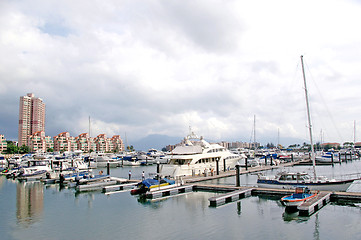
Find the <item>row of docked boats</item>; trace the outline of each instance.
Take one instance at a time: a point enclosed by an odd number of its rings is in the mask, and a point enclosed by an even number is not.
[[[52,179],[59,178],[60,175],[67,176],[77,175],[81,174],[81,175],[89,172],[88,164],[85,164],[83,160],[79,158],[69,159],[53,159],[44,157],[36,156],[31,157],[29,156],[24,156],[17,159],[8,159],[7,164],[2,167],[1,174],[6,176],[8,178],[15,178],[21,180],[29,180]]]

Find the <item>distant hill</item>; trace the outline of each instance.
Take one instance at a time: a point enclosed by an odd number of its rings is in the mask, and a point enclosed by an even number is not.
[[[162,150],[165,146],[180,143],[183,138],[184,137],[172,137],[165,135],[155,134],[151,134],[139,140],[138,140],[128,144],[133,145],[134,149],[136,150],[147,151],[148,149],[153,148],[158,150]]]
[[[152,134],[136,141],[132,141],[129,145],[134,145],[132,146],[137,150],[142,151],[146,151],[151,148],[158,149],[156,150],[161,150],[168,145],[172,145],[180,143],[183,139],[185,137],[171,137],[166,135],[156,134]],[[282,138],[279,143],[285,147],[287,147],[292,144],[302,144],[303,142],[307,142],[307,140],[295,138]],[[259,139],[259,140],[263,146],[267,145],[267,143],[272,143],[277,146],[277,140],[273,139],[262,138],[264,139]],[[217,142],[207,139],[206,140],[206,141],[211,142]]]

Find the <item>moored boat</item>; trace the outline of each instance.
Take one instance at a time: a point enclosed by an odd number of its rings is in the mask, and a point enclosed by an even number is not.
[[[175,183],[175,181],[174,180],[170,180],[166,178],[162,178],[159,180],[155,178],[148,178],[139,183],[135,188],[131,190],[131,194],[133,195],[136,194],[140,194],[145,193],[148,191],[156,190],[160,189],[164,189],[164,188],[169,186],[170,185],[174,185]]]
[[[301,187],[296,187],[295,191],[296,192],[292,194],[281,198],[281,202],[287,207],[297,207],[301,205],[303,203],[317,196],[318,192],[316,192],[312,193],[309,189],[310,188],[303,186],[299,186]]]
[[[360,178],[349,179],[347,180],[342,180],[328,179],[323,176],[317,176],[316,171],[316,160],[313,142],[312,133],[312,128],[308,95],[305,73],[304,69],[303,56],[301,56],[301,61],[303,77],[305,96],[307,111],[308,123],[308,127],[310,140],[310,144],[311,148],[310,157],[312,161],[313,171],[313,175],[312,179],[307,173],[295,173],[283,172],[278,174],[272,178],[267,176],[258,175],[257,183],[259,187],[274,188],[292,188],[300,184],[305,185],[312,190],[339,191],[346,191],[351,184],[356,180],[359,180]]]
[[[345,191],[348,189],[355,179],[337,180],[333,179],[329,179],[323,176],[319,176],[315,179],[311,177],[308,173],[304,172],[280,172],[273,177],[261,175],[259,175],[257,181],[258,187],[265,188],[290,189],[292,189],[299,185],[307,186],[310,190],[329,191]]]
[[[203,137],[199,137],[192,132],[171,152],[171,156],[168,163],[160,166],[160,174],[163,176],[177,177],[178,176],[189,176],[199,174],[209,174],[216,170],[218,165],[219,170],[234,169],[237,162],[241,162],[245,160],[245,155],[234,154],[224,147],[218,144],[206,142]]]

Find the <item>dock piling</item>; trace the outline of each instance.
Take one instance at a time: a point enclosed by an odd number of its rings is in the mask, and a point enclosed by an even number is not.
[[[219,175],[219,160],[217,157],[216,162],[216,174]]]
[[[331,153],[331,158],[332,166],[334,166],[334,155],[335,154]]]
[[[236,168],[236,187],[239,187],[240,185],[240,165],[238,161],[235,166]]]

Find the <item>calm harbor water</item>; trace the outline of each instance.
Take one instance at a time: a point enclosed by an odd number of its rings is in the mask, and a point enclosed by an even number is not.
[[[128,192],[106,195],[100,192],[93,192],[77,194],[74,189],[60,189],[58,185],[44,185],[40,183],[32,183],[20,182],[0,177],[0,231],[2,240],[13,239],[142,239],[361,239],[361,204],[356,202],[334,202],[327,205],[315,214],[309,217],[300,217],[295,214],[288,214],[278,198],[252,196],[244,199],[215,208],[209,206],[208,198],[218,194],[211,192],[193,192],[156,201],[144,201]],[[317,171],[324,175],[336,177],[341,174],[361,172],[361,160],[339,165],[318,167]],[[146,173],[155,172],[155,165],[145,167],[128,167],[111,169],[111,176],[127,177],[128,171],[132,169],[132,177],[140,179],[143,169]],[[256,185],[257,175],[241,175],[241,181],[242,185]],[[231,185],[235,183],[235,177],[231,177],[207,182]],[[360,183],[355,183],[349,190],[358,191]],[[310,166],[299,166],[295,170],[309,170]],[[272,170],[265,174],[275,174],[278,170]]]

